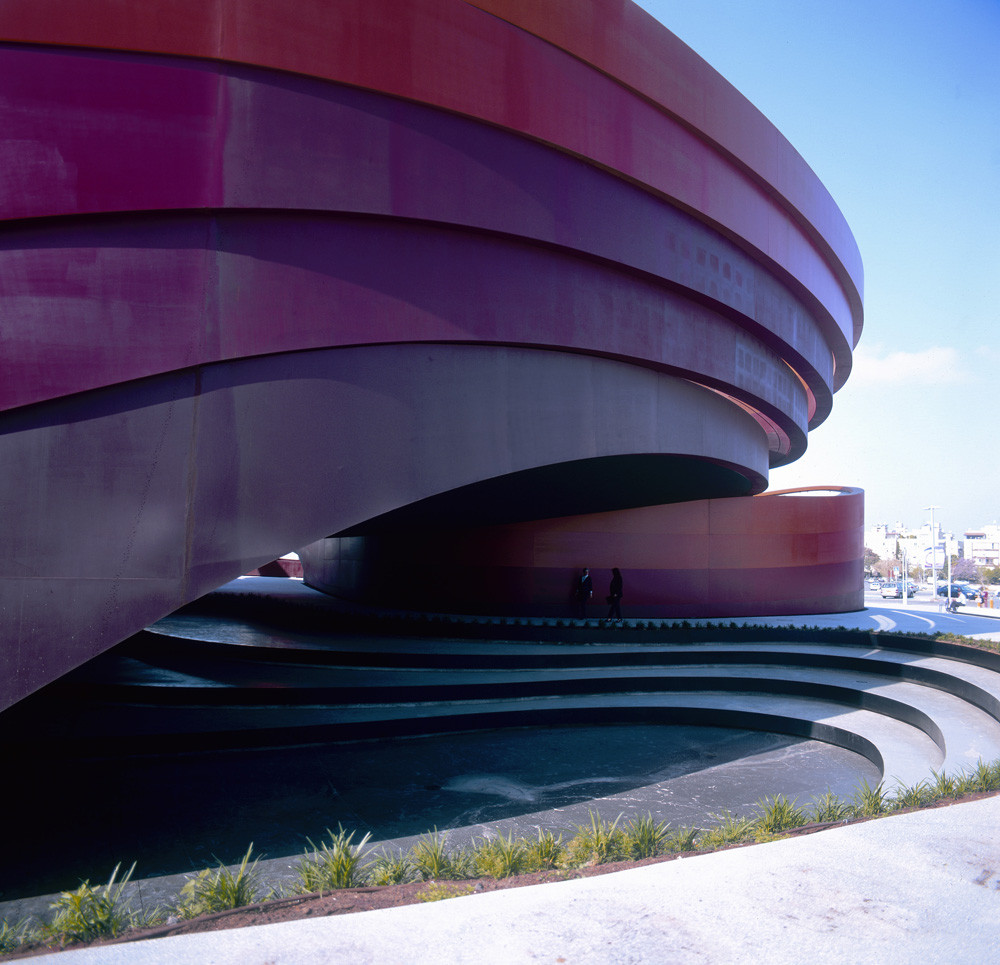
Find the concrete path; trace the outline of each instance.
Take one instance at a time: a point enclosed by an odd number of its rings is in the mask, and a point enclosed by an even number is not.
[[[972,965],[997,961],[1000,947],[1000,797],[887,818],[797,838],[674,861],[607,876],[471,896],[389,910],[62,953],[38,959],[58,958],[68,965],[154,965],[183,962],[211,965],[370,963],[505,965],[521,962],[612,963],[845,963],[852,962]]]
[[[686,621],[691,624],[718,623],[748,625],[843,627],[873,631],[913,633],[946,632],[1000,641],[1000,609],[982,608],[975,605],[962,605],[956,614],[947,613],[944,598],[932,597],[926,588],[922,588],[916,596],[907,600],[883,600],[876,591],[865,591],[865,609],[846,613],[818,614],[765,617],[755,616]],[[260,577],[243,577],[217,589],[215,593],[231,594],[264,595],[313,603],[324,602],[333,607],[341,606],[338,602],[303,584],[301,580]],[[658,622],[668,625],[684,621],[666,619]],[[625,625],[635,622],[626,617]]]

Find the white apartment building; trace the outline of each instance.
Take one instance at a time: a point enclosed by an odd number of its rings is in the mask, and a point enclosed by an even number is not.
[[[865,531],[865,545],[884,560],[896,558],[897,551],[901,554],[905,552],[908,565],[924,567],[929,577],[933,559],[939,570],[945,565],[949,556],[961,557],[963,544],[953,533],[945,533],[937,522],[932,533],[929,522],[916,529],[903,527],[901,523],[891,524],[877,524]]]
[[[963,555],[977,565],[988,567],[995,567],[1000,566],[1000,526],[993,525],[977,530],[966,531],[964,535],[964,550]]]

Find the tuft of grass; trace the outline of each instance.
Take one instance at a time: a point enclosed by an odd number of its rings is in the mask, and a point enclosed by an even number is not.
[[[368,871],[368,879],[371,884],[379,886],[390,885],[410,882],[418,880],[419,876],[417,871],[407,854],[396,852],[391,852],[384,850],[375,859]]]
[[[348,833],[339,824],[337,834],[327,829],[330,841],[321,843],[319,848],[308,838],[309,849],[305,852],[296,869],[298,879],[296,889],[299,893],[309,893],[351,888],[362,884],[367,867],[365,846],[371,837],[367,832],[357,845],[352,844],[354,832]]]
[[[774,797],[765,797],[757,802],[758,814],[755,822],[758,832],[767,835],[776,835],[795,827],[799,827],[807,823],[808,819],[806,812],[796,805],[796,801],[779,794]]]
[[[45,940],[61,943],[88,942],[103,938],[114,938],[133,928],[154,924],[161,917],[158,911],[147,913],[135,910],[124,899],[124,892],[136,867],[134,863],[121,879],[117,881],[120,864],[116,865],[106,885],[94,887],[86,880],[75,890],[62,892],[50,906],[55,913],[51,921],[43,927]]]
[[[898,786],[895,791],[893,804],[895,808],[922,807],[933,800],[933,795],[927,781],[922,781],[913,786]]]
[[[975,790],[983,792],[993,791],[1000,789],[1000,760],[989,763],[980,758],[977,762],[974,772],[976,784]]]
[[[12,923],[4,918],[0,923],[0,955],[10,954],[31,945],[41,942],[44,937],[41,927],[37,924],[25,919]]]
[[[452,879],[459,880],[470,877],[475,873],[475,858],[466,852],[459,850],[449,852],[446,846],[445,838],[435,828],[433,832],[422,837],[410,851],[410,860],[420,880]]]
[[[527,871],[551,870],[558,867],[563,858],[565,850],[562,833],[555,837],[551,831],[543,831],[539,828],[537,840],[527,845],[526,866]]]
[[[211,913],[242,907],[256,902],[266,897],[262,892],[259,875],[256,869],[258,859],[250,860],[253,849],[252,842],[235,874],[222,863],[216,870],[204,869],[182,887],[180,900],[175,909],[179,917],[188,919]]]
[[[756,822],[751,818],[738,816],[728,811],[712,816],[720,820],[718,824],[702,832],[699,841],[699,848],[718,848],[733,844],[742,843],[754,840],[756,829]]]
[[[932,794],[935,799],[952,798],[956,797],[956,782],[952,777],[943,772],[932,771],[933,780],[929,784],[930,789]]]
[[[873,817],[887,813],[891,808],[884,782],[880,782],[873,787],[865,778],[861,785],[855,792],[852,803],[852,813],[859,817]]]
[[[634,859],[641,859],[658,856],[666,851],[666,843],[668,836],[669,825],[666,821],[657,823],[650,812],[644,816],[634,819],[630,819],[623,830],[626,838],[626,842],[630,857]]]
[[[665,853],[680,853],[694,851],[698,846],[697,840],[701,831],[697,828],[681,828],[665,839]]]
[[[852,816],[852,808],[850,804],[845,802],[828,790],[822,797],[813,800],[812,809],[812,819],[817,822],[824,823],[842,821]]]
[[[500,879],[524,873],[528,868],[528,848],[524,839],[515,839],[511,831],[506,838],[501,835],[491,840],[484,839],[474,852],[474,856],[477,874]]]
[[[955,796],[958,797],[978,791],[976,774],[974,770],[972,771],[964,771],[955,777]]]
[[[600,864],[629,859],[628,842],[624,833],[618,826],[621,814],[611,823],[604,821],[597,812],[589,811],[590,821],[589,825],[577,825],[577,835],[567,844],[564,860],[572,867]]]

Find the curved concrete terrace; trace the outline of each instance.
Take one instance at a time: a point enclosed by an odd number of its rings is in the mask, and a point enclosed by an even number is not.
[[[446,617],[446,622],[405,613],[387,638],[286,631],[276,640],[249,627],[236,644],[200,639],[179,613],[129,643],[125,664],[97,683],[87,673],[65,684],[70,694],[82,689],[95,704],[82,720],[81,739],[112,738],[120,749],[238,747],[248,743],[273,746],[557,723],[638,720],[744,727],[824,740],[867,756],[888,783],[915,784],[933,770],[956,771],[1000,756],[1000,656],[886,632],[1000,628],[1000,613],[990,610],[953,615],[930,606],[911,605],[801,618],[802,640],[776,628],[796,625],[794,618],[748,618],[726,622],[760,627],[749,641],[727,642],[723,626],[716,641],[701,635],[680,643],[657,641],[655,627],[677,626],[677,621],[628,620],[611,629],[602,621]],[[208,598],[223,601],[246,596],[269,605],[293,604],[289,614],[337,612],[342,616],[364,612],[290,580],[253,578],[235,581]],[[869,634],[836,633],[846,626]]]

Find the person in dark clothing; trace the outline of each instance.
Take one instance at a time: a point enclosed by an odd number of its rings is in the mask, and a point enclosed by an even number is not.
[[[576,584],[574,591],[574,598],[577,616],[582,619],[586,619],[586,606],[593,594],[593,587],[588,568],[584,568]]]
[[[622,620],[620,602],[623,595],[623,580],[619,568],[615,567],[612,571],[612,576],[609,589],[609,594],[607,600],[609,604],[609,608],[607,619]]]

